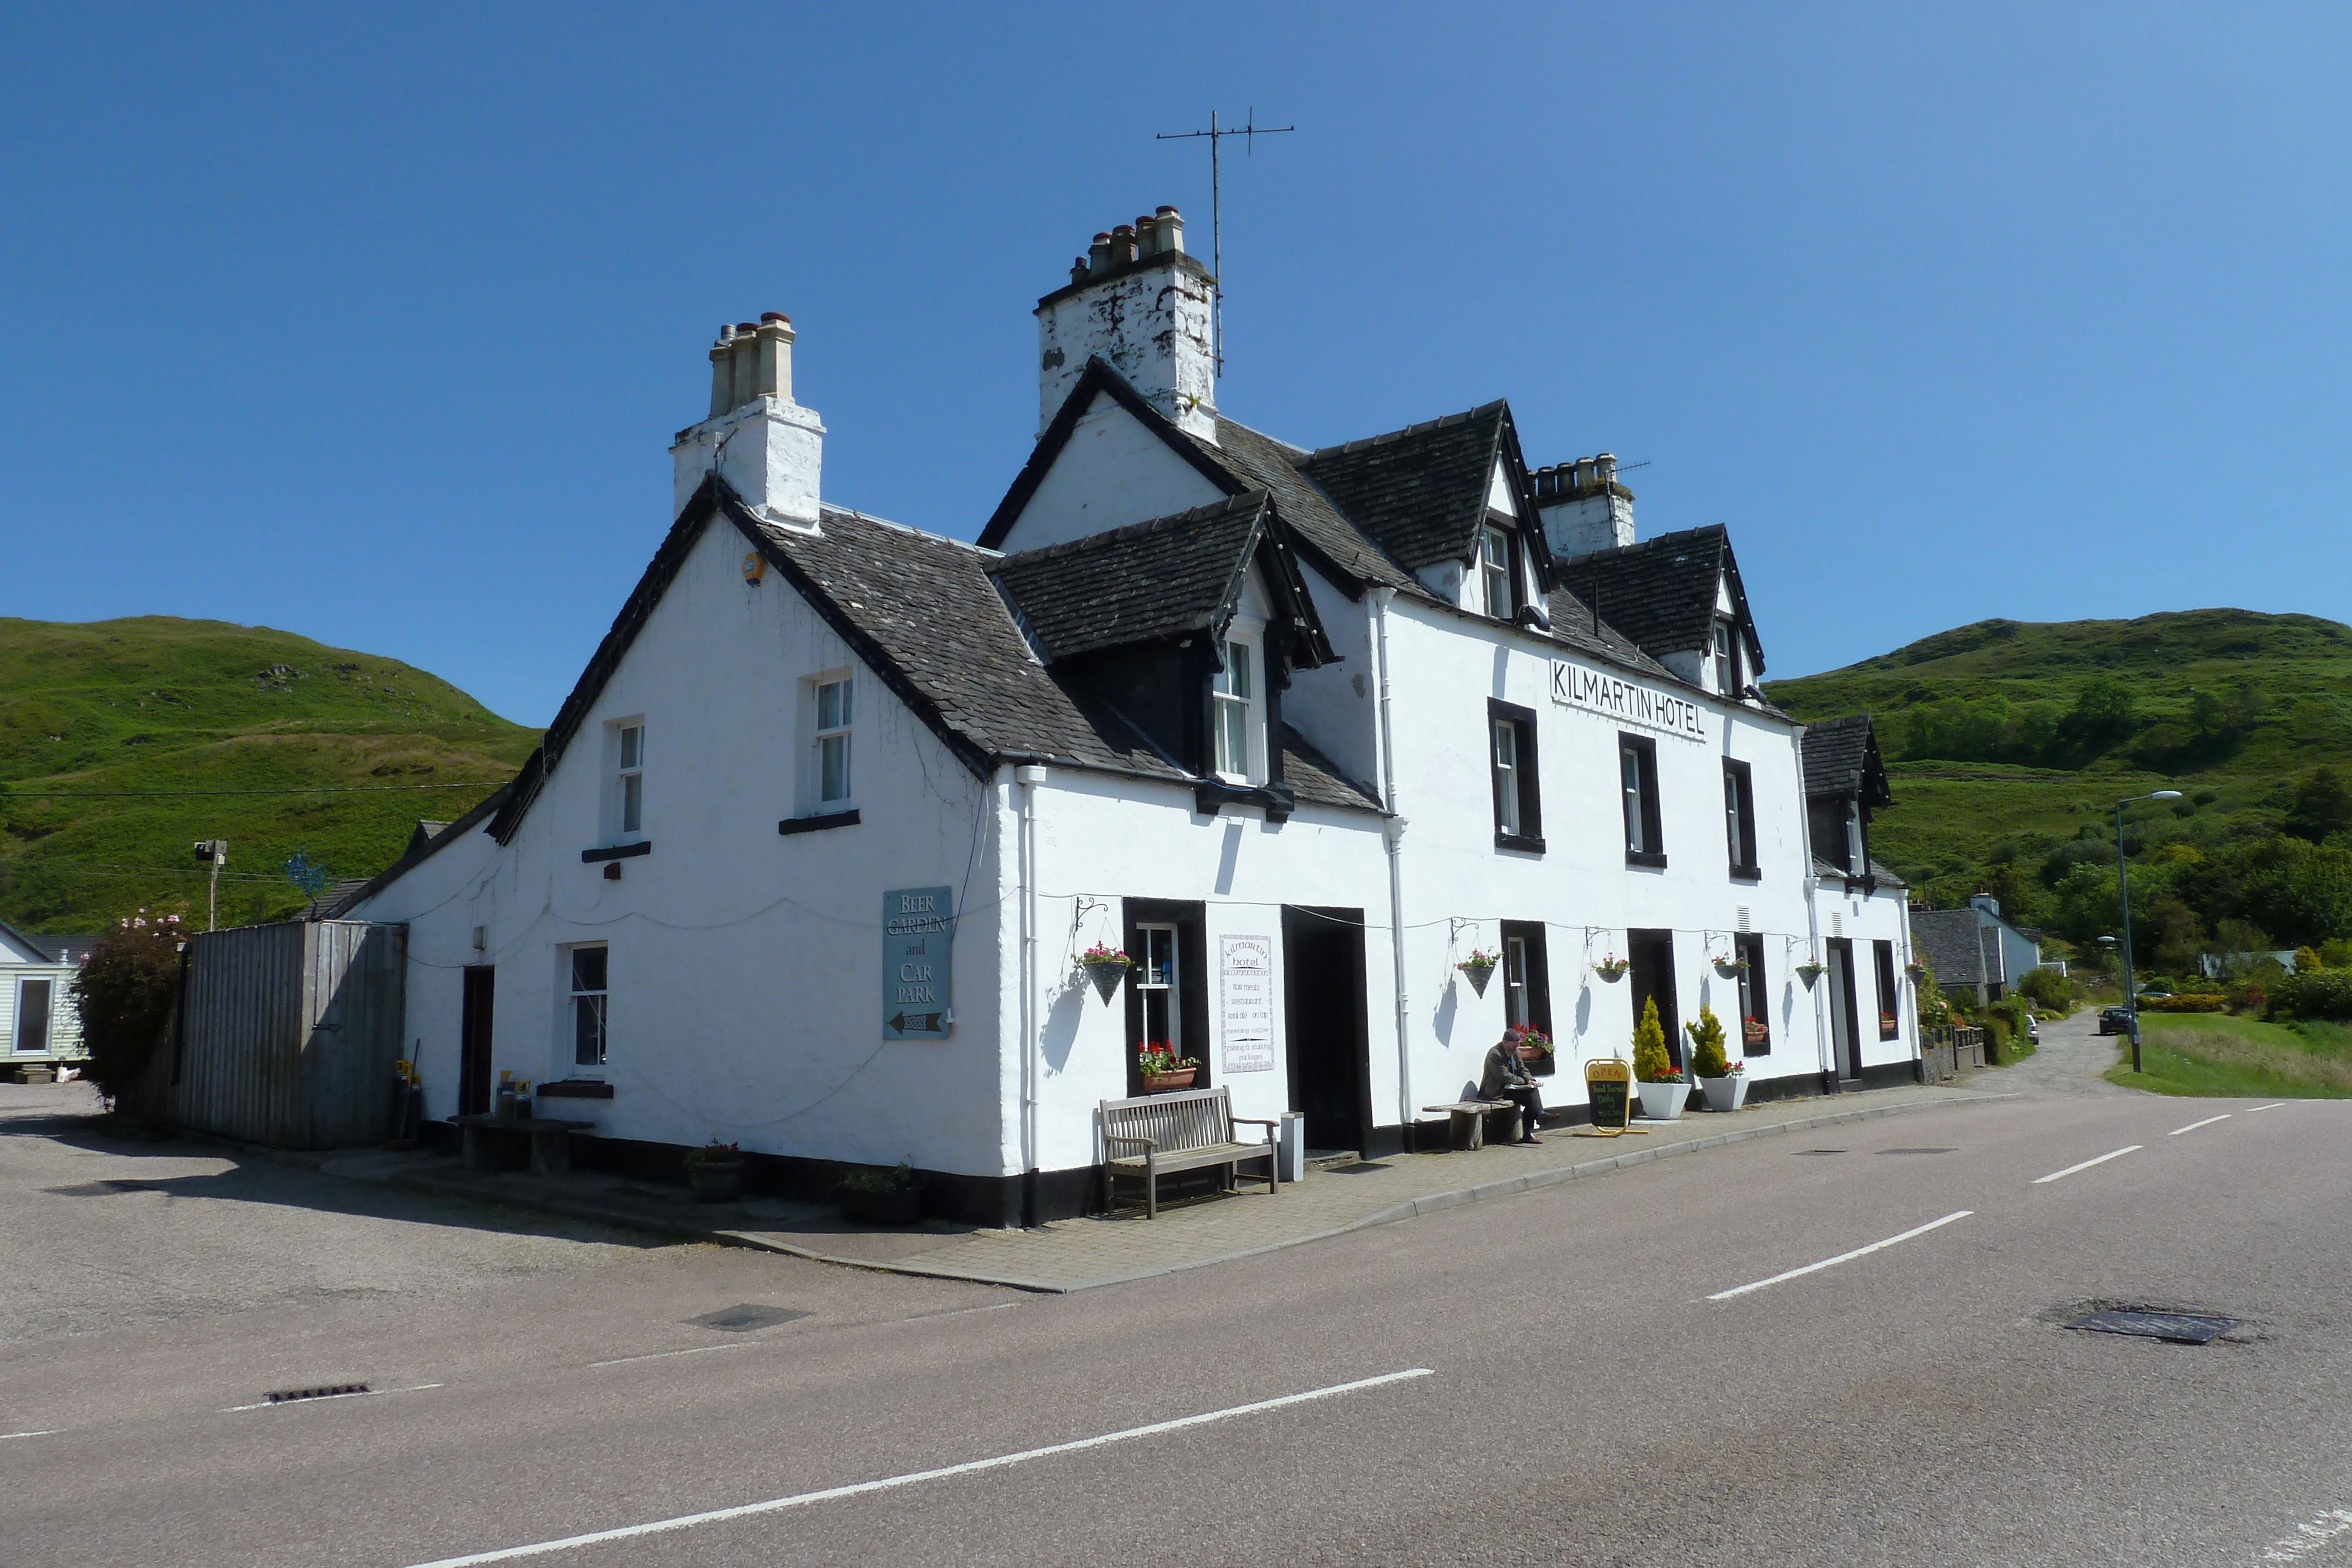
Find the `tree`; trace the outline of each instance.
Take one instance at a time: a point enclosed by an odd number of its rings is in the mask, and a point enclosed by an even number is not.
[[[2175,895],[2154,899],[2149,911],[2156,925],[2156,954],[2158,964],[2168,972],[2184,973],[2198,969],[2200,956],[2204,952],[2208,934],[2203,922],[2189,905]],[[2139,946],[2137,931],[2135,946]]]
[[[1633,1062],[1636,1078],[1643,1082],[1663,1082],[1675,1081],[1680,1077],[1666,1049],[1665,1039],[1655,997],[1646,999],[1633,1039]]]
[[[2137,702],[2132,687],[2111,678],[2102,676],[2088,683],[2080,692],[2063,724],[2069,737],[2085,751],[2099,751],[2127,737],[2137,725]]]
[[[2303,775],[2298,780],[2292,808],[2283,826],[2285,832],[2313,842],[2324,841],[2332,833],[2352,827],[2352,779],[2332,765],[2323,765]]]
[[[1692,1045],[1690,1065],[1694,1073],[1700,1078],[1721,1078],[1728,1073],[1728,1065],[1725,1046],[1726,1032],[1723,1024],[1709,1006],[1702,1005],[1698,1021],[1684,1026]]]
[[[177,993],[183,931],[178,915],[150,915],[145,910],[119,921],[91,950],[72,985],[81,1020],[83,1043],[89,1058],[88,1076],[110,1100],[117,1100],[140,1080],[170,1023]]]

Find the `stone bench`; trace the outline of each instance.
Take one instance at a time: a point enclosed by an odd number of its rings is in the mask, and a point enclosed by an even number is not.
[[[1423,1113],[1446,1113],[1449,1116],[1449,1147],[1461,1150],[1477,1150],[1487,1141],[1487,1122],[1493,1118],[1500,1126],[1494,1142],[1507,1144],[1517,1142],[1520,1135],[1518,1104],[1513,1101],[1465,1100],[1460,1102],[1423,1106]]]

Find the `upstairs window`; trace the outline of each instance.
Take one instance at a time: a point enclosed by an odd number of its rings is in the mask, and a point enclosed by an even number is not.
[[[1724,695],[1738,697],[1745,688],[1739,652],[1739,641],[1736,622],[1727,618],[1719,618],[1714,625],[1714,658],[1717,690]]]
[[[614,821],[617,837],[627,839],[642,835],[644,829],[645,726],[640,722],[625,722],[617,727],[614,788]]]
[[[1755,815],[1751,768],[1746,761],[1724,760],[1724,791],[1729,874],[1737,878],[1752,879],[1761,877],[1757,856]]]
[[[1863,821],[1858,801],[1851,798],[1845,801],[1843,832],[1846,867],[1857,873],[1868,871],[1868,866]]]
[[[817,786],[816,796],[819,808],[844,806],[851,798],[853,682],[847,677],[820,682],[814,690],[814,731],[813,769]]]
[[[1254,666],[1254,647],[1248,643],[1234,638],[1222,643],[1223,668],[1216,672],[1213,682],[1214,772],[1233,781],[1258,782],[1261,764],[1256,711],[1258,687]]]
[[[1655,746],[1654,741],[1644,737],[1620,735],[1621,790],[1628,864],[1664,868],[1667,861],[1664,851]]]
[[[1482,529],[1479,570],[1485,612],[1496,619],[1511,620],[1518,610],[1511,531],[1490,524]]]
[[[569,1001],[575,1067],[601,1067],[607,1061],[607,949],[601,946],[569,948]]]
[[[1536,852],[1543,852],[1539,780],[1538,768],[1536,716],[1531,710],[1490,699],[1488,715],[1493,798],[1496,848]]]

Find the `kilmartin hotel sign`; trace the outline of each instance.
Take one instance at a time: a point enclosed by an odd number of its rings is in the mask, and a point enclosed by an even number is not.
[[[1551,665],[1551,699],[1556,706],[1581,709],[1615,721],[1662,731],[1696,741],[1706,740],[1705,712],[1696,704],[1672,693],[1565,662],[1554,661]]]

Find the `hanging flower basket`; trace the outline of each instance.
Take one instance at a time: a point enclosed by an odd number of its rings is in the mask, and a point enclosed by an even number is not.
[[[1134,963],[1123,950],[1097,943],[1079,956],[1079,967],[1095,987],[1103,1001],[1108,1002]]]
[[[1905,973],[1913,984],[1917,985],[1925,980],[1928,972],[1926,964],[1916,960],[1905,966]]]
[[[1796,967],[1795,972],[1808,990],[1813,989],[1825,971],[1825,966],[1816,961],[1809,961]]]
[[[1613,983],[1622,979],[1630,968],[1630,962],[1616,956],[1612,952],[1608,956],[1593,965],[1594,971],[1604,981]]]
[[[1469,978],[1476,994],[1483,998],[1497,962],[1496,956],[1474,947],[1470,956],[1454,967]]]
[[[1714,956],[1711,961],[1717,973],[1725,978],[1735,978],[1748,967],[1746,961],[1735,954],[1727,953]]]

